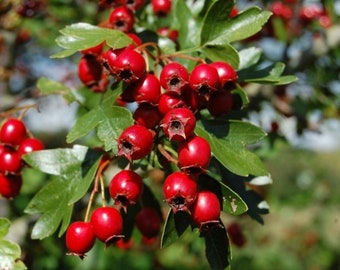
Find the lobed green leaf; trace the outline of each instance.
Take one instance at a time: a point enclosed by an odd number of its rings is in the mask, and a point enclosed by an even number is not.
[[[236,120],[223,121],[211,120],[201,120],[197,122],[195,131],[197,135],[199,135],[207,139],[210,144],[213,156],[225,167],[232,172],[238,175],[245,176],[252,175],[259,176],[268,174],[262,162],[257,155],[245,148],[249,144],[255,143],[262,139],[266,134],[263,130],[250,123]]]
[[[120,48],[125,47],[131,43],[132,41],[128,36],[121,31],[115,29],[111,29],[102,27],[94,26],[90,24],[81,22],[70,25],[60,30],[61,35],[57,37],[56,42],[64,50],[55,54],[50,57],[53,58],[60,58],[67,57],[75,53],[98,45],[104,42],[109,46],[116,49]]]
[[[61,94],[70,103],[76,100],[72,93],[70,88],[61,83],[52,80],[45,77],[40,77],[37,82],[37,86],[41,93],[45,95],[56,94]]]

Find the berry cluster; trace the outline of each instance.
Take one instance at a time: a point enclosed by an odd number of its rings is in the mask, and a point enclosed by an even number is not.
[[[39,139],[28,136],[28,132],[24,122],[16,118],[10,118],[5,120],[0,129],[0,193],[3,198],[12,198],[18,195],[21,189],[22,181],[21,170],[24,164],[21,156],[27,153],[44,149],[44,145]]]
[[[201,232],[220,223],[221,199],[207,187],[200,185],[198,180],[201,175],[207,172],[211,157],[211,149],[208,141],[195,133],[196,121],[201,111],[205,110],[213,117],[220,117],[229,113],[233,108],[233,97],[232,90],[236,88],[238,76],[231,64],[222,61],[208,62],[201,58],[188,58],[196,63],[191,70],[178,60],[185,56],[162,55],[158,44],[150,42],[144,43],[133,30],[135,21],[134,13],[143,6],[144,1],[100,1],[100,8],[112,8],[108,21],[103,27],[110,27],[123,32],[131,38],[132,43],[126,47],[117,49],[107,47],[103,44],[81,51],[82,55],[78,67],[79,78],[88,88],[95,92],[106,92],[109,81],[122,84],[122,92],[116,100],[116,105],[123,106],[133,103],[137,106],[132,112],[134,124],[125,128],[117,139],[117,151],[115,156],[106,160],[99,167],[97,175],[101,175],[106,165],[114,158],[122,158],[128,161],[130,168],[121,170],[113,176],[109,184],[109,192],[113,202],[112,206],[103,206],[94,210],[90,218],[88,212],[84,221],[77,221],[71,224],[66,233],[66,244],[69,252],[82,258],[93,246],[96,238],[108,245],[126,246],[130,239],[124,239],[124,221],[121,214],[128,212],[131,205],[139,205],[140,209],[134,216],[135,224],[144,239],[152,239],[159,234],[163,217],[158,209],[140,204],[145,185],[142,177],[132,169],[135,161],[148,157],[154,150],[161,166],[176,165],[167,174],[163,184],[164,199],[174,212],[183,211],[192,216],[192,222]],[[155,15],[161,17],[167,16],[171,9],[171,1],[152,0],[150,4]],[[158,30],[158,34],[177,41],[177,34],[175,30],[164,27]],[[150,66],[154,67],[151,71]]]

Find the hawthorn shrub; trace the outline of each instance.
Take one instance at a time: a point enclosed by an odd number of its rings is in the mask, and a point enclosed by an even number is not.
[[[252,149],[264,138],[267,132],[246,120],[244,110],[252,105],[245,87],[250,83],[284,86],[295,81],[297,77],[284,74],[285,64],[277,61],[264,62],[261,49],[249,45],[271,18],[272,12],[253,5],[239,11],[234,1],[141,1],[97,1],[98,13],[101,19],[95,24],[76,22],[63,26],[55,42],[61,49],[50,57],[56,60],[63,58],[77,59],[77,88],[44,77],[39,79],[37,85],[41,95],[60,95],[70,104],[77,104],[78,114],[65,139],[67,146],[49,149],[35,148],[23,152],[21,166],[45,174],[48,180],[25,207],[25,214],[35,216],[31,239],[45,239],[55,234],[64,238],[68,254],[86,260],[86,255],[99,240],[107,248],[128,248],[132,245],[137,231],[144,244],[156,243],[159,248],[166,248],[178,241],[185,232],[190,231],[204,240],[206,260],[212,269],[229,269],[231,259],[231,242],[241,245],[246,241],[231,234],[236,231],[240,234],[238,227],[225,224],[224,215],[248,215],[259,223],[263,223],[262,216],[269,211],[264,197],[256,191],[256,186],[270,184],[271,178],[261,159]],[[0,256],[2,266],[12,270],[18,263],[23,268],[18,247],[6,240],[1,240],[5,248],[11,251]],[[31,16],[36,11],[44,8],[43,2],[33,1],[37,6],[21,5],[17,12],[24,17]],[[19,174],[1,166],[3,178]],[[8,220],[0,219],[5,228],[0,236],[4,237],[8,231]],[[4,112],[5,119],[23,108]],[[5,151],[1,150],[0,161],[5,159]],[[8,142],[3,141],[4,148],[9,149]]]

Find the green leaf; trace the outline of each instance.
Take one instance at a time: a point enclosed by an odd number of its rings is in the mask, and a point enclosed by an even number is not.
[[[248,211],[248,207],[247,205],[238,194],[222,183],[220,183],[223,197],[223,211],[233,215],[241,215],[247,212]]]
[[[213,156],[226,168],[237,175],[245,176],[252,175],[259,176],[268,174],[262,162],[257,155],[246,149],[247,145],[255,143],[262,139],[266,134],[262,129],[246,122],[234,120],[225,121],[221,120],[202,120],[197,122],[195,131],[197,135],[204,137],[210,143]]]
[[[97,134],[99,139],[104,143],[104,147],[106,151],[113,150],[115,153],[117,150],[117,145],[116,140],[124,129],[129,126],[133,124],[133,120],[131,112],[125,108],[117,106],[112,106],[115,100],[120,91],[117,89],[113,91],[108,91],[105,95],[102,102],[86,113],[77,119],[77,121],[68,134],[66,139],[69,144],[80,138],[86,135],[97,127]]]
[[[55,232],[60,225],[59,237],[65,232],[70,221],[74,203],[84,196],[93,180],[97,169],[101,154],[84,146],[76,145],[71,149],[60,149],[44,150],[30,153],[24,156],[24,160],[32,167],[48,174],[55,175],[50,182],[43,187],[34,197],[24,211],[29,214],[42,214],[34,226],[31,235],[33,239],[42,239],[49,236]]]
[[[175,215],[172,210],[170,208],[167,218],[163,227],[163,232],[161,238],[161,248],[165,248],[165,247],[169,246],[181,237],[181,236],[187,229],[191,224],[191,218],[189,214],[187,212],[183,211],[178,211]]]
[[[4,218],[0,218],[0,269],[6,269],[21,270],[28,269],[20,259],[21,255],[21,250],[19,246],[15,243],[11,241],[4,239],[4,237],[8,234],[10,226],[10,222],[8,219]]]
[[[238,69],[239,63],[239,57],[238,53],[234,47],[229,44],[226,44],[222,45],[207,45],[201,48],[201,50],[205,55],[208,58],[212,61],[224,61],[230,64],[234,69]]]
[[[231,19],[228,18],[233,5],[233,1],[227,1],[222,0],[214,2],[211,6],[206,15],[201,31],[201,46],[212,45],[224,45],[236,41],[245,39],[253,35],[262,29],[262,27],[267,21],[271,15],[271,12],[267,11],[261,11],[261,9],[257,7],[252,7],[240,13],[235,17]]]
[[[231,253],[228,236],[226,230],[222,224],[221,225],[209,229],[204,235],[206,248],[206,256],[208,260],[211,269],[218,270],[230,269]]]
[[[70,88],[69,88],[61,83],[54,81],[44,77],[41,77],[37,82],[37,86],[41,93],[45,95],[55,94],[59,94],[63,95],[66,100],[71,103],[71,102],[75,101],[75,98],[72,93]]]
[[[270,84],[287,84],[292,82],[296,80],[297,78],[296,76],[290,75],[285,76],[281,76],[285,68],[285,64],[280,62],[276,62],[278,63],[271,64],[266,67],[260,69],[256,69],[256,67],[252,66],[248,68],[244,69],[238,71],[238,76],[240,81],[243,81],[248,83],[253,82],[253,83]]]
[[[240,61],[239,69],[244,69],[254,65],[257,64],[262,54],[262,50],[259,48],[254,47],[250,47],[239,51],[239,55]]]
[[[94,26],[90,24],[86,23],[75,23],[64,28],[60,30],[61,35],[56,39],[56,43],[65,50],[50,56],[53,58],[61,58],[69,56],[75,53],[98,45],[104,42],[109,46],[116,49],[120,48],[125,47],[131,43],[132,41],[128,36],[121,31],[102,27]]]
[[[174,29],[178,29],[179,33],[178,40],[179,40],[180,48],[184,49],[187,48],[196,47],[199,42],[199,22],[193,16],[191,11],[187,5],[185,1],[180,0],[176,0],[172,5],[173,12],[171,13],[173,18],[172,19],[172,26]]]

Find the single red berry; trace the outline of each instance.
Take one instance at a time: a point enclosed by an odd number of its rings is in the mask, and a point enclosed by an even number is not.
[[[168,112],[164,117],[162,121],[162,125],[161,125],[165,135],[171,140],[176,141],[183,141],[189,138],[193,134],[196,124],[196,120],[195,116],[191,110],[186,108],[175,108]]]
[[[15,174],[8,174],[6,175],[2,173],[0,173],[0,194],[2,197],[7,199],[16,197],[20,192],[22,185],[22,176],[19,174],[13,175]]]
[[[155,15],[162,17],[167,15],[170,13],[172,4],[171,1],[172,0],[151,0],[151,3],[152,9]]]
[[[231,90],[235,87],[235,83],[237,80],[238,76],[234,68],[229,64],[225,62],[221,61],[217,61],[210,64],[212,66],[217,70],[219,77],[220,84],[222,88],[223,89],[227,90]]]
[[[190,87],[186,87],[182,90],[181,97],[181,98],[185,104],[185,106],[195,113],[196,112],[206,107],[207,101],[205,97],[200,95]]]
[[[141,45],[143,43],[140,37],[137,35],[133,33],[128,33],[127,35],[131,38],[133,42],[132,45],[137,46]]]
[[[35,151],[43,150],[44,149],[44,145],[42,141],[36,138],[27,138],[21,142],[17,150],[20,156]]]
[[[163,192],[165,200],[169,204],[175,214],[178,211],[188,211],[188,207],[190,207],[193,203],[196,198],[198,190],[197,182],[187,174],[182,172],[174,172],[169,175],[166,178],[163,185]]]
[[[227,227],[227,231],[229,238],[233,244],[237,246],[238,247],[243,247],[246,243],[246,238],[242,230],[240,225],[236,222],[231,222]]]
[[[138,229],[144,237],[151,238],[152,238],[158,235],[160,231],[161,227],[162,220],[160,215],[158,211],[154,208],[150,207],[145,207],[147,208],[142,208],[137,214],[135,218],[135,223]]]
[[[128,8],[125,6],[120,6],[113,9],[109,17],[109,22],[112,26],[113,28],[121,31],[126,33],[131,32],[132,29],[135,21],[133,12]]]
[[[159,111],[164,115],[171,110],[175,108],[183,107],[187,106],[186,105],[182,97],[178,94],[174,92],[165,92],[160,95],[158,106]]]
[[[23,121],[20,120],[15,118],[10,118],[5,121],[1,127],[0,134],[0,142],[11,145],[19,145],[25,138],[27,134],[26,127]]]
[[[234,6],[231,11],[229,16],[231,17],[229,18],[233,18],[237,16],[238,14],[238,8],[235,6]]]
[[[97,84],[102,78],[103,68],[100,61],[99,61],[97,57],[93,55],[88,54],[83,56],[82,57],[78,64],[78,76],[82,83],[89,87],[93,87],[92,86]]]
[[[151,132],[145,127],[141,125],[133,125],[128,127],[123,131],[118,140],[118,156],[124,156],[131,161],[143,158],[147,156],[151,152],[153,145],[153,136]]]
[[[218,90],[221,86],[220,85],[219,76],[217,70],[209,64],[202,63],[194,67],[190,74],[189,81],[190,87],[200,95],[205,96],[209,96],[211,92]]]
[[[75,255],[81,257],[79,258],[83,258],[87,252],[91,250],[95,243],[96,237],[93,230],[92,224],[87,222],[80,221],[76,221],[76,222],[71,223],[66,232],[66,246],[69,251],[70,251],[70,255]]]
[[[221,208],[219,199],[213,191],[203,190],[198,192],[196,199],[190,209],[191,215],[194,222],[201,230],[203,230],[207,227],[219,223],[220,219],[220,214]]]
[[[149,129],[152,129],[159,125],[160,122],[163,116],[162,115],[158,110],[158,106],[154,106],[147,103],[141,103],[141,105],[140,103],[135,111],[134,110],[133,116],[135,123],[135,124],[142,125]]]
[[[291,19],[293,15],[293,11],[291,7],[287,5],[286,5],[280,1],[274,1],[271,6],[270,9],[275,17],[276,16],[277,16],[282,18],[286,20],[290,20]]]
[[[131,170],[122,170],[115,175],[111,180],[109,188],[110,195],[114,199],[114,203],[122,205],[124,209],[128,206],[137,202],[141,196],[143,189],[143,181],[141,176],[135,172]]]
[[[161,85],[165,90],[169,91],[173,91],[179,94],[181,94],[182,90],[188,85],[189,79],[189,73],[185,66],[179,63],[175,62],[171,62],[163,67],[159,76]]]
[[[155,75],[151,74],[146,74],[145,76],[140,79],[136,82],[130,85],[134,99],[137,103],[143,103],[141,102],[149,103],[154,105],[158,104],[161,92],[161,88],[160,83],[158,79]]]
[[[211,115],[215,117],[217,117],[228,113],[232,110],[233,106],[233,98],[231,92],[227,90],[220,90],[213,92],[210,96],[207,104],[207,108]]]
[[[115,244],[116,247],[122,250],[128,250],[133,247],[134,243],[134,242],[133,238],[125,239],[126,238],[122,238],[118,240]]]
[[[4,147],[6,148],[2,150],[0,156],[0,171],[4,172],[15,173],[19,172],[22,166],[22,162],[21,157],[18,152],[14,149],[10,147]]]
[[[134,50],[130,49],[126,49],[120,53],[117,57],[114,62],[113,69],[114,69],[118,79],[130,83],[134,82],[140,79],[145,75],[146,69],[146,63],[144,57],[138,52]]]
[[[90,223],[92,224],[94,233],[98,239],[106,244],[107,246],[122,238],[123,226],[123,219],[120,213],[116,208],[107,206],[108,207],[100,207],[95,209],[92,214],[90,219]]]
[[[210,145],[207,140],[200,136],[194,135],[185,141],[180,144],[178,148],[178,164],[181,170],[185,171],[189,173],[198,173],[202,172],[206,170],[210,162],[211,156],[211,149]]]

